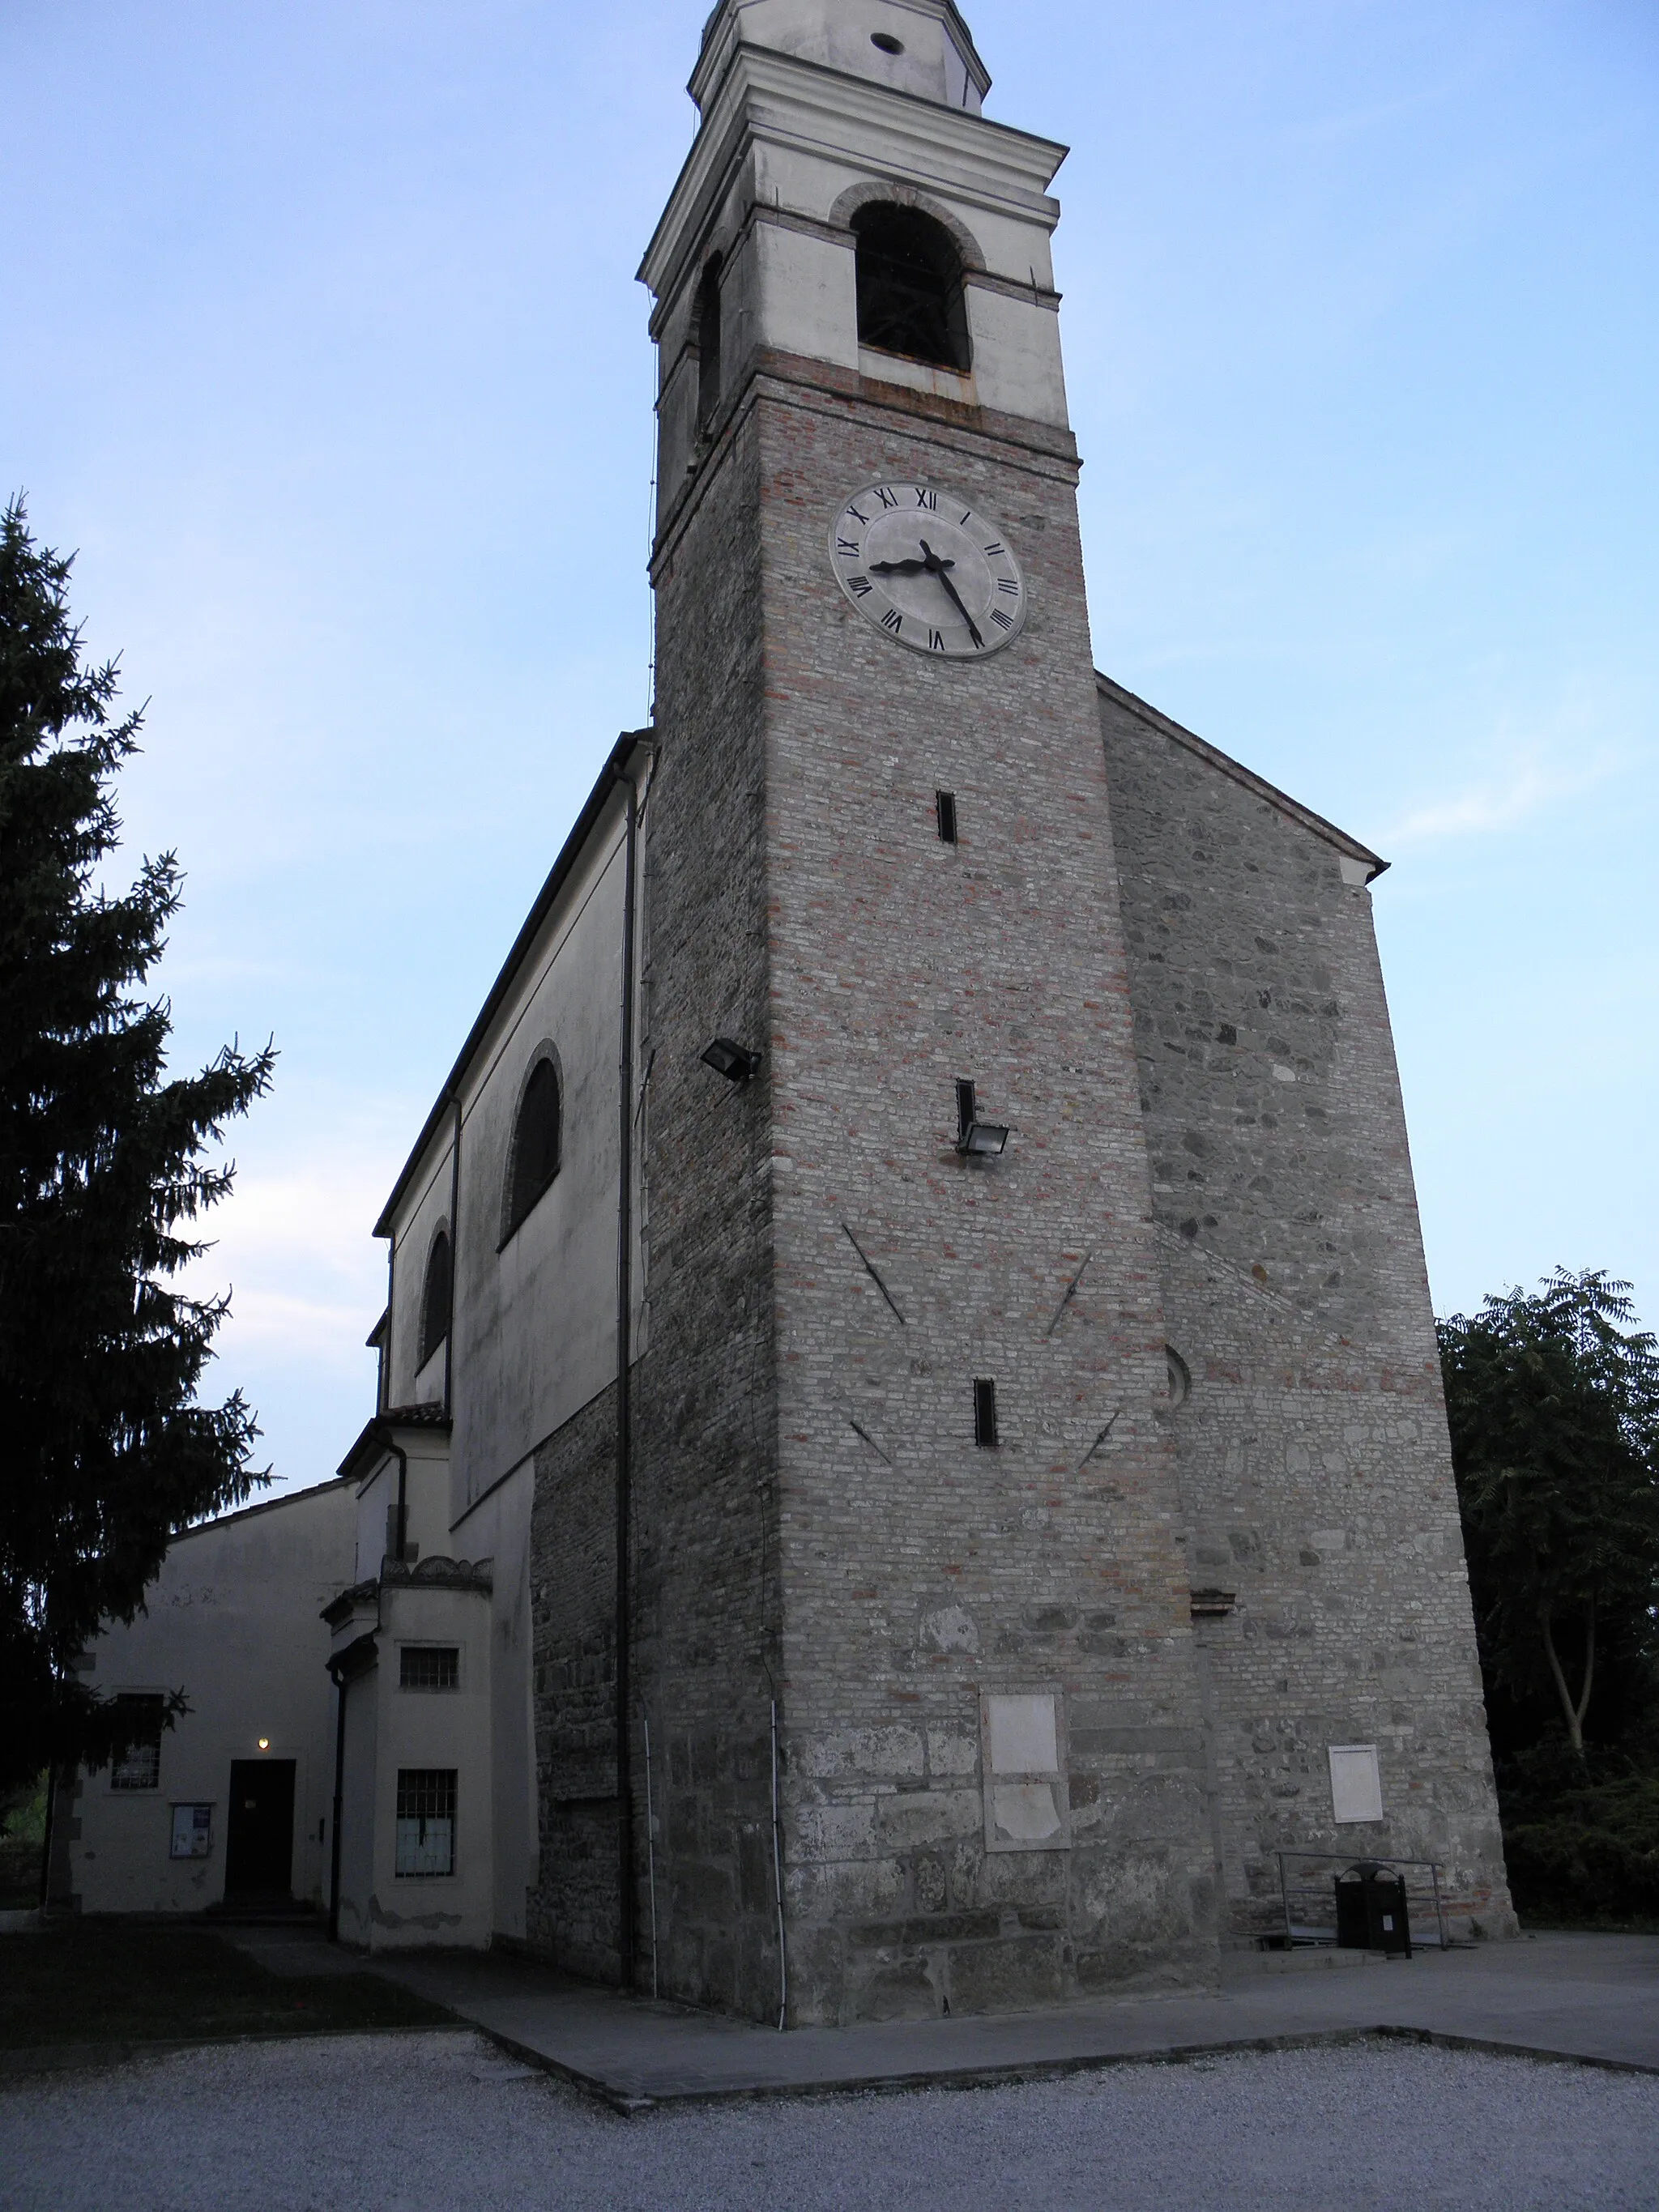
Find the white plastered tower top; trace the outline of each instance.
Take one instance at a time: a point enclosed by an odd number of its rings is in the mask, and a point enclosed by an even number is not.
[[[723,407],[733,404],[757,368],[799,380],[822,375],[911,390],[1069,434],[1050,246],[1060,208],[1048,191],[1066,148],[986,118],[980,98],[990,80],[952,0],[723,0],[707,26],[691,87],[701,124],[639,270],[654,300],[651,332],[659,347],[659,522],[720,441]],[[854,220],[870,203],[897,203],[933,220],[951,235],[960,261],[968,360],[957,368],[871,348],[860,338]],[[711,282],[719,289],[713,351],[700,305]]]
[[[703,113],[739,45],[766,48],[975,115],[991,81],[953,0],[721,0],[705,26],[700,55],[688,88]]]

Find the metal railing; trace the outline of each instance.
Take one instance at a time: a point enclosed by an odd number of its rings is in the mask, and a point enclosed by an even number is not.
[[[1370,1865],[1399,1871],[1407,1881],[1407,1905],[1409,1924],[1413,1888],[1405,1869],[1427,1869],[1437,1933],[1432,1938],[1413,1934],[1413,1942],[1434,1942],[1443,1950],[1451,1948],[1438,1878],[1439,1863],[1361,1852],[1279,1850],[1274,1853],[1278,1863],[1285,1948],[1336,1943],[1334,1881],[1320,1884],[1308,1879],[1293,1884],[1286,1871],[1286,1861],[1316,1861],[1335,1866]],[[1292,1895],[1304,1909],[1316,1895],[1330,1916],[1328,1923],[1293,1917]],[[1424,1884],[1418,1884],[1420,1902]]]

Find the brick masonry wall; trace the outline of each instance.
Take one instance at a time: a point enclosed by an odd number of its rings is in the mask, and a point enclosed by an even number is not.
[[[1101,700],[1168,1331],[1192,1375],[1191,1395],[1171,1415],[1180,1458],[1182,1523],[1193,1585],[1232,1590],[1237,1609],[1198,1630],[1211,1735],[1212,1813],[1235,1932],[1270,1927],[1279,1917],[1276,1849],[1327,1849],[1435,1858],[1443,1864],[1458,1923],[1499,1934],[1512,1929],[1406,1127],[1367,890],[1343,880],[1336,844],[1213,763],[1131,696],[1103,684]],[[1332,1742],[1379,1746],[1386,1820],[1376,1826],[1334,1827],[1326,1749]]]
[[[757,441],[752,416],[740,412],[705,465],[681,525],[658,556],[658,720],[660,750],[644,817],[643,1188],[647,1344],[636,1372],[636,1672],[640,1707],[652,1730],[659,1987],[697,2002],[775,2018],[781,1983],[772,1854],[770,1722],[779,1637],[770,1188],[763,639]],[[738,1086],[702,1064],[700,1053],[715,1034],[763,1051],[757,1078]],[[643,1814],[643,1736],[635,1750],[639,1808]],[[651,1900],[641,1893],[642,1939]]]
[[[1199,1981],[1213,1971],[1213,1864],[1203,1816],[1200,1718],[1171,1449],[1162,1423],[1165,1362],[1130,1013],[1090,655],[1069,445],[993,434],[969,411],[887,407],[884,394],[776,375],[757,386],[767,728],[771,1089],[790,1969],[793,2018],[830,2021],[1029,2006],[1100,1989]],[[892,645],[856,615],[830,574],[825,537],[843,498],[870,480],[915,477],[956,489],[994,519],[1029,573],[1031,616],[1018,641],[984,663],[943,665]],[[977,1702],[981,1689],[1059,1689],[1070,1737],[1071,1850],[988,1853],[984,1844]],[[1005,1158],[969,1167],[955,1153],[955,1079],[974,1079],[985,1115],[1016,1127]],[[1002,1442],[975,1446],[973,1382],[995,1379]],[[961,844],[937,839],[935,788],[957,793]],[[848,1228],[886,1279],[905,1319],[899,1323],[853,1249]]]

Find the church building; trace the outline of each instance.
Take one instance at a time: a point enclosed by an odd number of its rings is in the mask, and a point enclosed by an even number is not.
[[[1062,147],[982,114],[989,77],[952,0],[720,0],[690,80],[701,126],[642,261],[659,365],[654,720],[613,746],[375,1224],[390,1258],[377,1407],[331,1486],[222,1525],[309,1521],[290,1612],[309,1676],[291,1724],[289,1876],[355,1945],[507,1943],[583,1974],[787,2026],[1001,2009],[1214,1980],[1218,1951],[1284,1929],[1284,1868],[1371,1858],[1429,1862],[1453,1934],[1512,1932],[1420,1231],[1369,890],[1380,858],[1093,668],[1051,246]],[[94,1867],[138,1785],[85,1777],[66,1834],[64,1879],[95,1910]],[[93,1679],[132,1695],[161,1688],[154,1615],[100,1643]],[[160,1905],[211,1901],[219,1783],[201,1768],[197,1887],[151,1886]],[[191,1718],[146,1764],[161,1865]]]

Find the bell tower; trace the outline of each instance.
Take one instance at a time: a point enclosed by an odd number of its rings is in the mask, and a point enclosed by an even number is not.
[[[642,806],[641,1180],[645,1316],[635,1377],[634,1680],[652,1741],[652,1826],[637,1786],[636,1925],[655,1907],[657,1987],[693,2000],[800,2023],[1027,2007],[1108,1988],[1202,1982],[1215,1967],[1213,1880],[1145,1146],[1081,559],[1051,247],[1061,147],[983,117],[988,76],[952,0],[720,0],[690,82],[702,125],[642,264],[659,357],[656,765]]]

